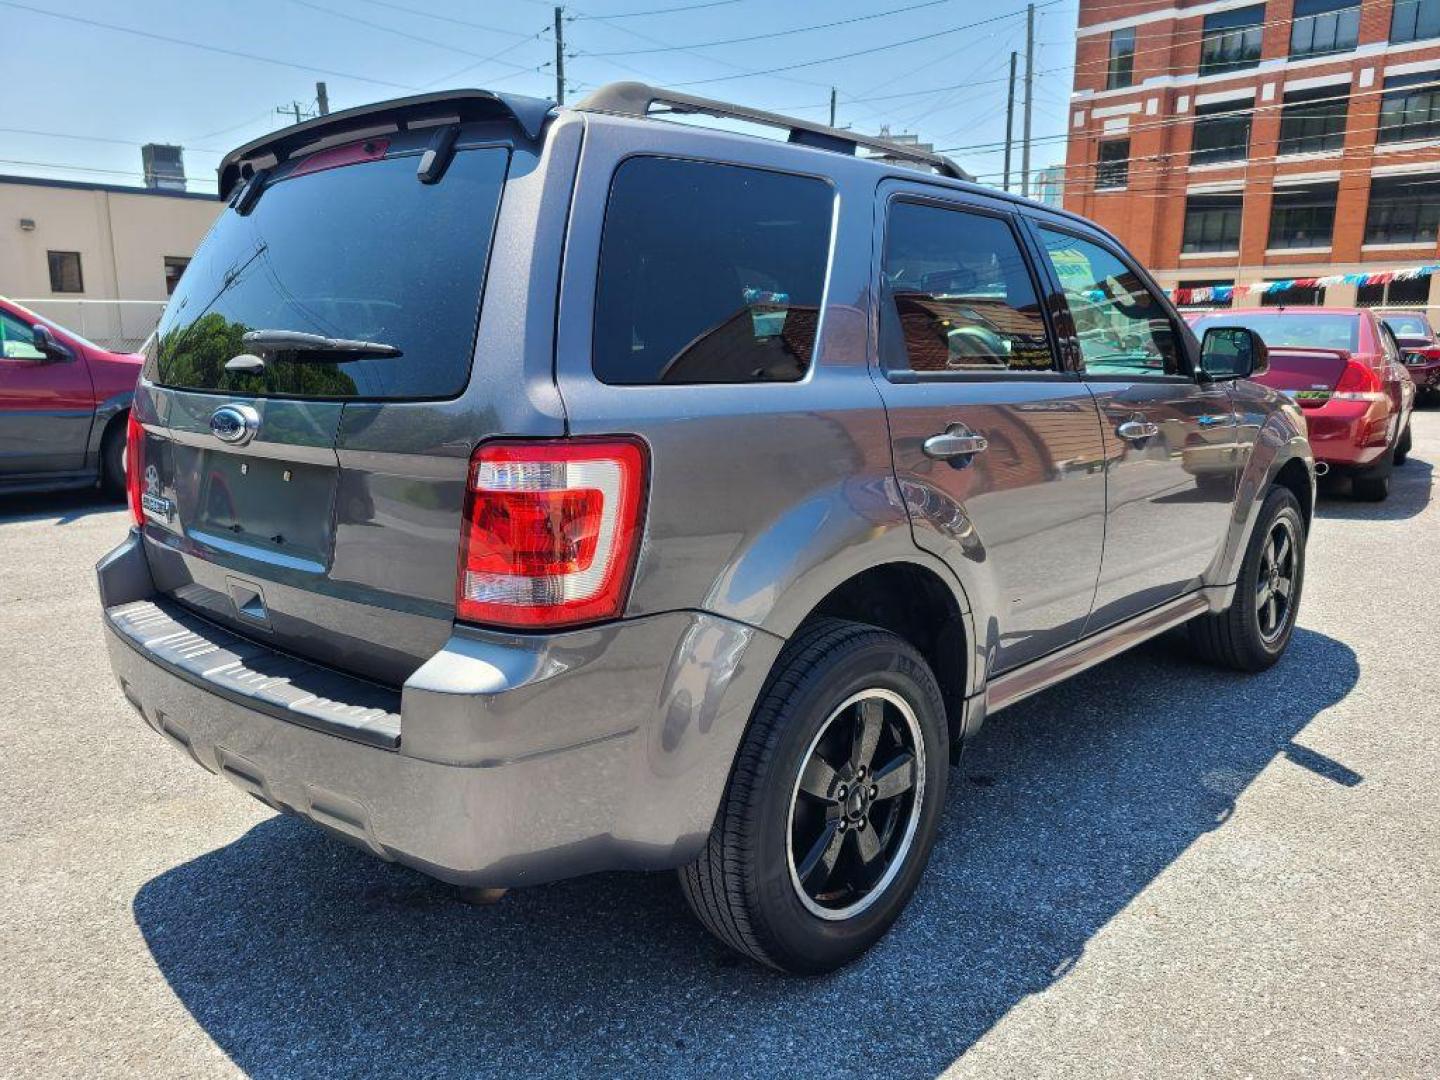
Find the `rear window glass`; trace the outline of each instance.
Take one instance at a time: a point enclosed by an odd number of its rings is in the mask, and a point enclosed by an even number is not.
[[[1398,337],[1420,338],[1427,339],[1431,336],[1431,331],[1425,318],[1420,315],[1386,315],[1383,320]]]
[[[508,150],[489,148],[459,152],[438,184],[422,184],[416,177],[417,156],[376,160],[279,180],[262,192],[248,216],[226,209],[180,279],[152,343],[150,377],[163,386],[248,395],[329,398],[437,398],[458,396],[467,382],[490,242],[508,164]],[[241,342],[247,331],[295,331],[326,337],[391,345],[401,353],[342,360],[327,352],[265,351]],[[243,353],[259,353],[266,362],[261,373],[226,372],[225,363]]]
[[[1256,313],[1240,314],[1219,313],[1195,321],[1193,328],[1197,336],[1202,336],[1209,327],[1243,327],[1255,331],[1269,347],[1305,347],[1352,351],[1358,346],[1358,318],[1353,315],[1290,314],[1266,314]]]
[[[626,161],[616,171],[606,212],[595,305],[593,368],[599,380],[610,384],[725,383],[799,380],[812,359],[826,276],[834,202],[832,189],[824,181],[742,167],[640,156]]]

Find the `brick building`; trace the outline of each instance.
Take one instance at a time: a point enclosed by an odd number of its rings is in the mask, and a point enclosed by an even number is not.
[[[1166,287],[1199,287],[1392,272],[1440,262],[1440,0],[1080,0],[1064,204],[1115,231]],[[1307,286],[1241,303],[1440,303],[1440,272],[1404,280]]]

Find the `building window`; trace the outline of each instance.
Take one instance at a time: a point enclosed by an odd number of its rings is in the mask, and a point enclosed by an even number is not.
[[[1260,305],[1265,307],[1324,306],[1325,288],[1314,286],[1293,286],[1278,292],[1262,292],[1260,296]]]
[[[1130,139],[1103,141],[1099,144],[1096,177],[1096,189],[1124,189],[1128,181],[1128,166],[1130,154]]]
[[[1278,151],[1279,155],[1322,152],[1342,149],[1344,141],[1348,107],[1348,86],[1331,86],[1284,93]]]
[[[165,256],[163,260],[166,291],[168,296],[173,294],[182,274],[190,262],[190,258]]]
[[[1396,0],[1392,13],[1390,41],[1395,43],[1412,41],[1440,36],[1440,0]]]
[[[1354,0],[1296,0],[1294,8],[1290,49],[1291,59],[1349,51],[1356,47],[1358,39],[1360,5]]]
[[[1111,31],[1110,38],[1106,88],[1113,89],[1128,87],[1133,84],[1136,31],[1134,26]]]
[[[76,252],[62,251],[47,251],[51,292],[60,293],[84,293],[80,254]]]
[[[1440,226],[1440,175],[1402,175],[1372,179],[1364,241],[1368,244],[1410,244],[1434,246]]]
[[[1233,279],[1206,279],[1202,280],[1183,280],[1179,282],[1178,288],[1191,290],[1229,286],[1234,284]],[[1228,308],[1233,306],[1233,294],[1222,299],[1213,298],[1203,301],[1192,300],[1186,307],[1202,308]]]
[[[1440,69],[1386,78],[1378,124],[1377,141],[1383,143],[1440,137]]]
[[[1239,248],[1242,207],[1242,195],[1192,195],[1186,199],[1182,252],[1236,252]]]
[[[1219,12],[1206,16],[1203,24],[1199,73],[1203,76],[1257,66],[1261,58],[1265,4]]]
[[[1398,280],[1385,284],[1363,285],[1358,287],[1356,305],[1362,307],[1401,305],[1429,305],[1430,276],[1425,276],[1402,280]]]
[[[1197,106],[1190,162],[1193,165],[1242,160],[1248,155],[1252,115],[1252,100],[1224,102]]]
[[[1269,249],[1328,248],[1332,239],[1338,184],[1334,182],[1276,189],[1273,195],[1268,245]]]

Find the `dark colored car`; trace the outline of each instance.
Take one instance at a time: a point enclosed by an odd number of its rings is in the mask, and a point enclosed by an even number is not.
[[[0,297],[0,493],[94,486],[98,482],[116,496],[125,490],[126,421],[143,356],[111,352],[13,302]]]
[[[160,737],[268,805],[305,817],[369,851],[463,886],[504,889],[609,869],[676,869],[697,918],[737,951],[787,971],[827,971],[854,958],[883,934],[915,890],[936,838],[953,761],[989,715],[1169,628],[1187,626],[1199,653],[1244,672],[1277,663],[1295,628],[1315,486],[1299,408],[1246,376],[1265,371],[1265,346],[1250,330],[1214,328],[1201,343],[1116,238],[1083,219],[974,184],[948,159],[792,119],[622,83],[570,107],[474,90],[431,95],[332,114],[250,143],[221,162],[222,214],[182,278],[148,354],[131,424],[134,530],[98,567],[108,652],[124,693]],[[652,107],[720,114],[780,128],[785,139],[764,139],[648,117]],[[862,145],[909,161],[865,160]]]
[[[1377,311],[1385,325],[1394,333],[1402,353],[1402,359],[1416,387],[1419,401],[1433,401],[1440,397],[1440,343],[1425,311],[1410,310],[1406,311]]]
[[[1350,475],[1356,498],[1378,502],[1388,497],[1392,468],[1405,462],[1411,444],[1410,421],[1416,388],[1401,360],[1401,350],[1392,332],[1371,309],[1305,307],[1238,309],[1193,316],[1192,323],[1198,333],[1217,326],[1245,326],[1259,333],[1269,347],[1270,371],[1256,379],[1294,398],[1302,408],[1318,471]]]

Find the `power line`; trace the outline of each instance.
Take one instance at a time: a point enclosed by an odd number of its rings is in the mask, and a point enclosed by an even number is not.
[[[371,21],[349,13],[335,10],[307,0],[290,0],[295,4],[333,17],[342,19],[399,37],[481,60],[486,59],[483,54],[445,42],[419,35]],[[520,70],[531,70],[524,65],[519,65],[509,61],[496,61],[507,67]]]
[[[953,0],[922,0],[920,2],[878,12],[821,23],[768,32],[674,46],[665,45],[644,49],[623,50],[603,53],[589,53],[588,55],[602,57],[652,54],[674,50],[689,50],[757,41],[843,26],[953,2]]]
[[[412,15],[416,15],[451,24],[524,39],[528,36],[520,32],[479,23],[391,2],[387,0],[363,0],[367,3]]]
[[[0,5],[52,18],[177,45],[185,46],[223,55],[300,70],[314,74],[321,74],[405,90],[415,90],[414,86],[364,75],[277,59],[260,55],[132,28],[74,15],[48,11],[12,0],[0,0]]]
[[[731,5],[742,2],[742,0],[703,0],[698,3],[646,10],[617,13],[608,13],[604,15],[579,15],[571,17],[571,21],[594,19],[617,19],[688,12],[708,8]]]
[[[923,41],[933,40],[997,22],[1018,17],[1022,13],[1012,12],[941,30],[881,45],[799,62],[770,69],[765,69],[744,75],[722,76],[698,80],[691,80],[674,84],[678,87],[701,85],[749,77],[782,73],[890,50]],[[1055,6],[1063,0],[1047,0],[1043,7]]]

